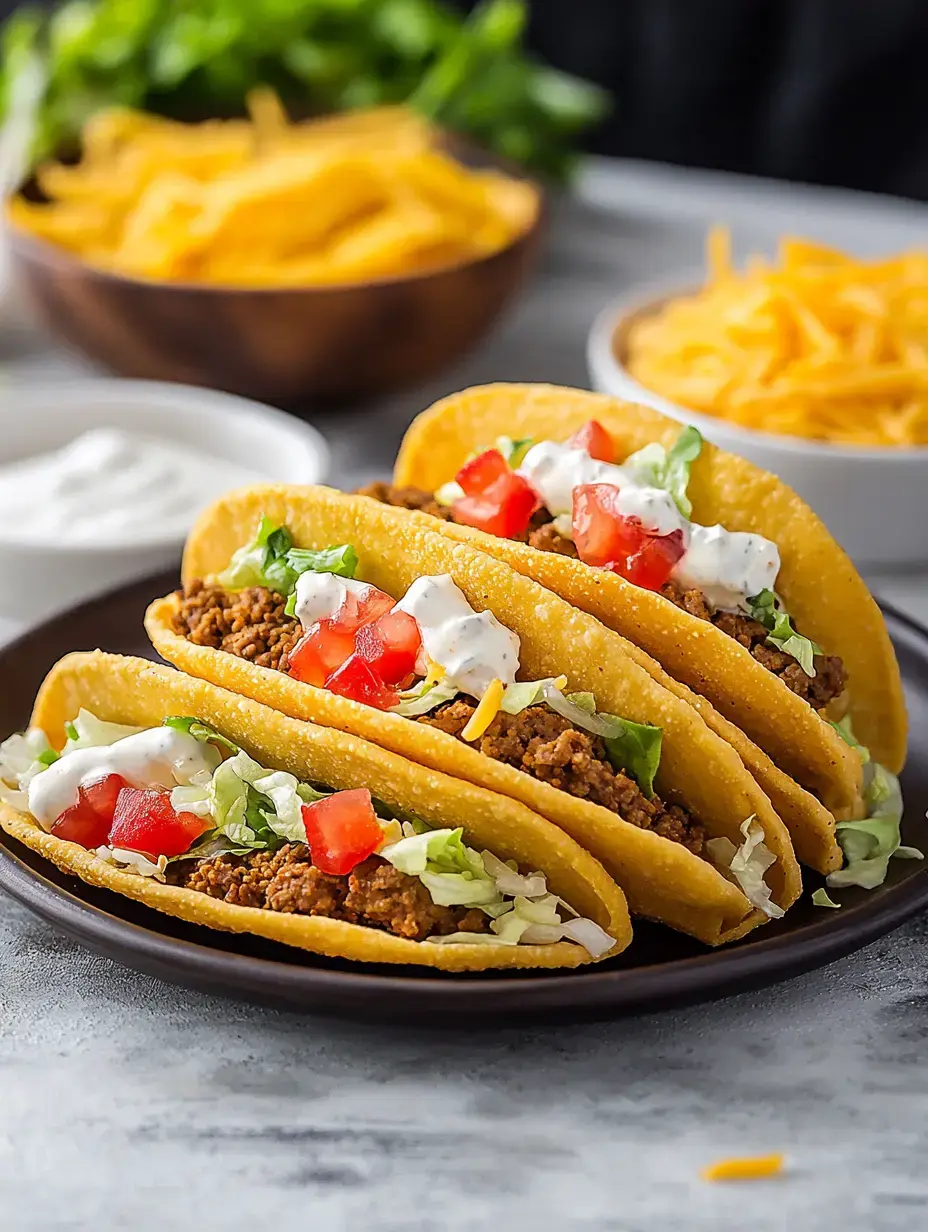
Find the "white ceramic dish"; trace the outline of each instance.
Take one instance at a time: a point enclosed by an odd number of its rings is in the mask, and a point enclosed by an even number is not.
[[[589,334],[587,356],[592,387],[600,392],[649,406],[681,422],[692,423],[712,442],[776,474],[811,505],[858,565],[875,568],[927,563],[928,555],[928,448],[882,449],[836,446],[748,430],[685,408],[640,385],[626,370],[622,361],[629,328],[634,320],[655,313],[670,296],[684,294],[690,287],[640,289],[614,301],[599,314]]]
[[[329,449],[323,437],[312,427],[280,411],[244,399],[199,388],[155,382],[91,379],[41,384],[10,385],[0,391],[0,464],[57,449],[89,429],[119,427],[198,448],[254,472],[257,480],[314,483],[324,480],[329,466]],[[0,527],[0,616],[18,622],[33,622],[93,594],[178,562],[183,541],[154,533],[143,542],[121,547],[102,543],[89,547],[28,547],[4,537]]]

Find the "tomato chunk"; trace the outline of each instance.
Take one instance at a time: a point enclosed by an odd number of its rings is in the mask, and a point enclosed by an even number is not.
[[[667,535],[656,535],[646,530],[638,518],[624,516],[617,507],[618,489],[608,484],[579,485],[573,492],[573,527],[574,539],[580,559],[593,566],[607,568],[643,588],[657,590],[669,580],[672,570],[684,553],[683,534],[678,529]]]
[[[397,685],[414,673],[417,659],[422,643],[421,635],[417,622],[408,612],[393,610],[379,617],[376,621],[361,627],[358,631],[356,642],[357,652],[387,684]]]
[[[85,800],[81,799],[78,803],[65,810],[56,820],[50,831],[55,837],[76,843],[91,850],[106,844],[110,824],[110,820],[95,811]]]
[[[325,687],[334,693],[347,698],[385,711],[397,703],[399,699],[398,693],[387,685],[382,678],[360,654],[354,653],[332,674],[325,680]]]
[[[465,494],[454,503],[452,511],[456,522],[477,528],[498,537],[511,538],[525,533],[534,512],[540,507],[540,500],[529,482],[521,475],[513,471],[498,450],[490,449],[472,459],[461,468],[456,477]]]
[[[383,832],[374,811],[370,792],[365,788],[339,792],[322,800],[302,806],[302,814],[313,863],[321,872],[336,875],[345,875],[377,850],[383,839]]]
[[[127,786],[126,780],[117,774],[110,774],[96,782],[80,787],[78,803],[66,810],[57,818],[51,831],[56,837],[75,842],[91,850],[105,844],[120,791]]]
[[[354,653],[355,643],[354,631],[338,628],[330,618],[317,623],[289,655],[288,674],[303,682],[322,688],[328,676],[345,662]]]
[[[361,596],[348,592],[343,603],[334,616],[319,621],[312,627],[289,655],[288,673],[302,682],[323,687],[328,676],[341,667],[354,652],[357,631],[390,611],[396,605],[392,597],[375,587],[371,587]]]
[[[569,438],[568,444],[576,448],[582,449],[594,459],[610,463],[614,461],[616,452],[614,442],[610,433],[596,420],[590,420]]]
[[[142,853],[155,858],[162,855],[169,857],[181,855],[187,852],[197,838],[211,828],[211,821],[189,812],[176,812],[171,804],[169,793],[155,790],[144,790],[126,787],[120,791],[108,837],[109,845]]]

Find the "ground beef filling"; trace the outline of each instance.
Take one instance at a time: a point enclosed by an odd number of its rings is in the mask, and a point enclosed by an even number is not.
[[[703,826],[677,805],[667,806],[657,798],[648,799],[632,779],[611,767],[601,738],[576,729],[563,717],[543,706],[531,706],[514,716],[500,712],[474,746],[487,756],[510,765],[572,795],[605,807],[635,825],[682,844],[695,854],[702,854],[706,835]],[[420,717],[419,722],[438,728],[459,739],[476,706],[468,701],[456,700],[439,707],[433,714]]]
[[[743,615],[714,611],[701,591],[685,589],[674,582],[669,582],[660,590],[662,595],[694,617],[708,621],[743,645],[762,666],[777,676],[795,693],[818,711],[843,692],[847,679],[841,658],[820,654],[814,658],[815,677],[809,677],[792,656],[766,644],[767,631],[762,624]],[[431,493],[414,488],[396,488],[384,483],[374,483],[360,492],[383,503],[428,513],[446,520],[454,520],[452,510],[437,503]],[[536,549],[577,557],[573,541],[557,532],[548,509],[541,509],[534,515],[523,540]]]
[[[713,610],[700,590],[688,590],[673,582],[668,582],[659,592],[676,605],[697,618],[709,621],[748,650],[761,665],[781,679],[792,691],[805,700],[816,710],[821,710],[844,691],[847,681],[847,675],[840,657],[821,654],[814,657],[815,677],[808,677],[795,658],[766,643],[768,631],[763,624],[744,615]]]
[[[303,631],[297,620],[284,614],[286,599],[277,592],[258,587],[232,592],[199,580],[195,580],[177,594],[180,607],[174,618],[174,630],[194,644],[225,651],[264,667],[287,671],[289,654],[302,637]]]
[[[198,863],[192,870],[182,864],[177,884],[232,904],[281,912],[324,917],[380,929],[400,937],[420,941],[434,935],[446,935],[457,931],[488,932],[489,918],[480,910],[440,906],[434,903],[427,889],[418,878],[403,873],[375,855],[363,861],[350,874],[339,876],[323,873],[312,865],[310,850],[305,844],[289,844],[274,852],[256,852],[242,857],[226,855]]]

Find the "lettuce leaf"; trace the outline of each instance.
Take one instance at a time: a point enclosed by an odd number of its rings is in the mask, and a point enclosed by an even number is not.
[[[866,889],[877,888],[885,879],[890,858],[924,859],[923,854],[918,849],[901,845],[901,826],[903,803],[899,780],[880,764],[873,762],[868,749],[859,743],[853,731],[850,715],[830,724],[843,739],[858,752],[864,767],[864,800],[868,815],[863,819],[836,823],[836,836],[845,856],[845,867],[826,877],[828,886],[859,886]]]
[[[613,720],[621,730],[614,736],[604,737],[607,754],[613,768],[627,772],[650,799],[654,793],[654,779],[660,763],[662,743],[662,732],[660,728],[636,723],[611,715],[601,716]]]
[[[163,725],[188,734],[204,743],[212,743],[234,754],[240,751],[239,746],[209,725],[194,717],[186,716],[171,716],[163,719]]]
[[[761,910],[772,920],[784,916],[784,909],[772,901],[771,892],[764,879],[764,874],[775,862],[776,857],[764,844],[765,833],[752,814],[739,826],[744,842],[738,847],[726,837],[719,837],[708,840],[706,847],[713,862],[737,883],[753,906]]]
[[[659,443],[651,443],[630,456],[622,463],[623,469],[630,470],[639,483],[665,490],[671,495],[681,513],[688,519],[692,512],[692,505],[687,495],[687,490],[692,462],[699,456],[704,441],[696,427],[689,425],[684,427],[669,450]]]
[[[126,737],[139,733],[144,729],[140,727],[103,721],[87,710],[80,708],[77,717],[65,726],[68,738],[62,750],[62,756],[79,749],[108,746]]]
[[[392,712],[410,718],[430,712],[445,703],[454,699],[459,693],[457,686],[449,684],[442,680],[430,685],[427,679],[423,679],[415,688],[400,693],[400,701],[392,708]]]
[[[218,575],[217,580],[225,589],[232,591],[253,587],[264,587],[290,597],[299,575],[308,571],[333,573],[345,577],[354,577],[358,564],[358,556],[352,544],[334,545],[324,549],[301,549],[293,547],[292,537],[286,527],[279,526],[266,516],[262,515],[253,540],[236,551],[226,569]]]
[[[797,633],[792,624],[791,616],[779,607],[776,597],[771,590],[767,589],[748,599],[751,616],[769,630],[766,640],[767,644],[793,657],[800,665],[804,673],[811,678],[815,678],[814,655],[822,653],[822,648],[812,640]]]
[[[53,761],[58,759],[51,748],[45,732],[37,728],[30,728],[24,733],[14,733],[0,744],[0,799],[15,808],[28,812],[28,786],[32,779],[50,764],[48,758],[54,753]]]
[[[814,891],[811,897],[814,906],[822,908],[840,909],[840,904],[833,901],[823,886]]]

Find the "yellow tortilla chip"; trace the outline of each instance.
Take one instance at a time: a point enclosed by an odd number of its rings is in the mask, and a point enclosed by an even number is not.
[[[58,748],[65,741],[64,725],[82,706],[104,720],[152,727],[171,715],[195,715],[228,736],[266,766],[342,790],[365,786],[399,815],[413,815],[435,827],[462,826],[467,843],[545,873],[551,890],[616,939],[615,953],[629,945],[631,928],[624,897],[599,864],[561,831],[518,804],[426,770],[354,736],[290,719],[261,705],[148,661],[94,652],[69,655],[54,668],[40,689],[31,720]],[[371,962],[416,964],[453,971],[512,967],[574,967],[591,960],[582,946],[564,942],[544,946],[442,945],[407,940],[375,929],[334,920],[232,905],[198,892],[164,884],[117,869],[80,846],[48,835],[33,819],[0,802],[0,824],[7,833],[90,884],[106,887],[172,916],[211,928],[256,935],[321,954]]]
[[[202,516],[187,542],[183,573],[186,581],[218,573],[251,537],[261,514],[288,528],[297,547],[319,548],[338,543],[353,543],[360,556],[359,576],[397,597],[420,575],[449,573],[476,610],[491,610],[521,638],[521,675],[530,680],[567,674],[569,690],[593,692],[600,710],[663,729],[663,753],[655,787],[664,797],[686,805],[712,834],[741,845],[740,824],[755,814],[777,861],[767,875],[775,903],[786,908],[801,892],[799,872],[786,828],[733,749],[707,727],[700,715],[629,658],[615,634],[553,594],[489,557],[424,530],[403,512],[324,488],[270,486],[246,489],[221,499]],[[174,632],[175,597],[154,602],[146,616],[146,627],[158,652],[182,669],[273,706],[291,716],[351,731],[431,768],[466,779],[520,801],[557,824],[601,860],[625,891],[633,913],[660,919],[713,945],[740,935],[765,919],[715,867],[679,845],[622,820],[609,810],[573,796],[480,753],[443,732],[390,713],[377,711],[232,655],[196,645]]]
[[[692,469],[688,492],[695,522],[762,534],[777,543],[782,561],[776,589],[804,634],[842,658],[849,675],[850,709],[856,735],[876,759],[896,774],[903,767],[906,745],[906,717],[898,666],[881,612],[852,563],[811,509],[775,476],[706,442]],[[473,542],[535,576],[645,649],[675,676],[709,698],[715,707],[769,752],[778,765],[821,796],[840,819],[860,808],[858,758],[819,716],[732,639],[616,575],[590,570],[565,557],[543,565],[544,552],[531,562],[519,546],[443,523],[442,532]],[[653,441],[671,446],[681,425],[651,409],[583,391],[543,385],[499,384],[474,388],[444,399],[418,417],[405,436],[396,464],[395,483],[434,490],[453,476],[469,453],[500,434],[562,440],[589,419],[598,419],[613,435],[622,458]]]

